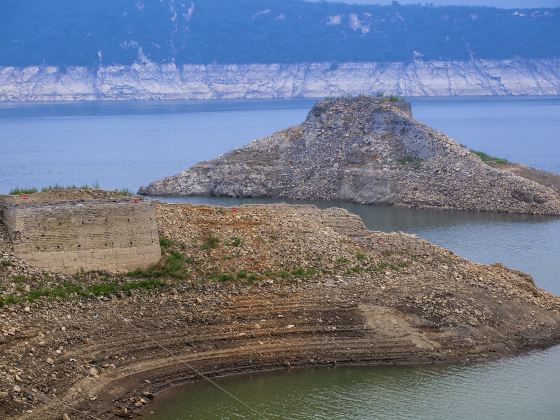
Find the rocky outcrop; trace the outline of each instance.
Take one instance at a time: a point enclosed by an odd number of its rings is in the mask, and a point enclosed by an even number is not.
[[[367,204],[380,203],[398,206],[553,215],[560,215],[560,197],[555,190],[505,170],[493,168],[466,149],[444,135],[420,123],[413,118],[408,104],[404,102],[392,102],[384,98],[359,97],[347,99],[327,99],[316,104],[310,112],[305,122],[249,144],[211,161],[202,162],[179,174],[156,182],[140,190],[141,194],[163,195],[254,197],[273,197],[301,200],[344,200]]]
[[[158,64],[147,61],[129,66],[109,66],[96,68],[40,66],[22,68],[12,67],[0,67],[0,101],[118,100],[181,99],[212,99],[279,98],[337,96],[349,94],[370,94],[380,92],[409,96],[469,95],[560,95],[560,59],[527,60],[523,59],[506,60],[446,61],[416,61],[409,63],[313,63],[291,64],[224,64],[192,65]]]

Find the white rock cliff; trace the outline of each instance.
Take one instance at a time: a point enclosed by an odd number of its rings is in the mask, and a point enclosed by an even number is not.
[[[130,66],[110,66],[97,68],[40,66],[22,68],[12,67],[0,67],[0,101],[35,101],[189,99],[234,99],[312,97],[336,96],[352,94],[371,94],[379,92],[408,96],[485,95],[560,95],[560,59],[525,60],[512,59],[507,60],[447,61],[417,61],[409,63],[315,63],[293,64],[224,64],[192,65],[158,64],[147,62]]]

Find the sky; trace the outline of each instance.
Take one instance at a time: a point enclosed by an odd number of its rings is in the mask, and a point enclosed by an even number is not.
[[[560,0],[399,0],[399,3],[404,4],[420,4],[431,3],[435,5],[475,5],[479,6],[483,5],[504,8],[520,8],[543,7],[560,7]],[[340,2],[360,4],[391,4],[393,0],[329,0]]]

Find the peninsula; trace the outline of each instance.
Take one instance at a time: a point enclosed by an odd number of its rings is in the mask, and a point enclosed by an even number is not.
[[[502,163],[473,153],[445,135],[415,120],[409,103],[394,97],[359,96],[354,98],[324,99],[314,106],[303,123],[278,132],[212,160],[199,163],[183,172],[156,182],[140,189],[140,194],[161,195],[246,197],[270,197],[299,200],[342,200],[366,204],[385,204],[394,206],[550,215],[560,215],[560,177],[522,166]]]
[[[339,208],[320,210],[313,206],[255,205],[230,208],[152,202],[162,255],[161,261],[150,268],[126,272],[126,260],[120,272],[92,271],[73,274],[33,267],[14,248],[10,231],[0,224],[0,417],[18,416],[35,419],[92,416],[97,418],[130,417],[140,413],[158,393],[178,384],[202,379],[197,372],[211,377],[283,368],[347,364],[382,365],[462,362],[510,355],[560,342],[560,299],[536,287],[530,276],[503,266],[475,264],[411,234],[367,231],[359,217]],[[72,211],[72,223],[81,225],[80,217],[95,224],[84,229],[100,229],[102,220],[92,220],[92,214],[102,215],[108,205],[122,205],[111,224],[133,223],[123,216],[127,207],[139,221],[138,204],[103,200],[102,192],[95,192],[89,212]],[[101,258],[110,258],[111,249],[120,256],[124,250],[115,245],[106,249]],[[68,215],[68,203],[50,208],[55,218],[59,207]],[[39,203],[46,199],[29,196],[29,200]]]

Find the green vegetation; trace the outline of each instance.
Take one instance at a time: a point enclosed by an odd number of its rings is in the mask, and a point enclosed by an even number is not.
[[[10,267],[14,265],[8,260],[4,260],[6,259],[2,260],[2,266],[6,267]]]
[[[509,163],[509,161],[503,158],[495,157],[487,154],[483,152],[474,150],[470,150],[470,152],[476,155],[481,158],[482,161],[486,163],[492,163],[505,164]]]
[[[173,252],[166,256],[163,266],[163,268],[160,273],[160,276],[165,276],[175,278],[184,278],[188,277],[189,273],[185,267],[186,262],[185,259],[185,255],[177,252]]]
[[[314,268],[310,268],[306,269],[302,267],[297,267],[291,271],[291,273],[294,277],[299,278],[307,278],[312,277],[317,274],[317,272]]]
[[[238,237],[232,237],[230,241],[229,245],[234,247],[238,247],[240,246],[242,242],[240,238]]]
[[[10,195],[17,195],[32,194],[38,192],[37,188],[34,187],[22,188],[17,187],[12,189],[9,192]]]
[[[29,281],[30,280],[27,276],[23,275],[15,275],[12,277],[12,281],[15,283],[24,283]]]
[[[88,286],[83,286],[75,283],[67,282],[53,288],[45,287],[34,289],[25,295],[19,296],[15,296],[11,295],[0,298],[0,307],[12,304],[26,302],[33,302],[40,298],[61,299],[66,299],[74,295],[85,297],[109,295],[119,292],[125,292],[137,289],[151,289],[165,286],[165,283],[157,279],[144,279],[137,281],[120,282],[112,281],[108,281]]]
[[[216,237],[212,235],[208,235],[203,241],[203,243],[201,247],[203,250],[209,250],[217,248],[220,242],[219,238]]]
[[[159,239],[160,246],[163,248],[168,248],[173,245],[174,245],[174,242],[171,240],[165,237],[161,236]]]
[[[42,188],[41,192],[45,192],[57,190],[68,190],[77,189],[88,190],[99,189],[100,187],[98,183],[97,182],[91,185],[87,184],[84,184],[80,186],[72,184],[73,185],[67,185],[65,186],[57,184],[47,186]]]
[[[188,278],[190,274],[185,265],[190,262],[194,261],[185,256],[185,255],[178,252],[172,252],[166,256],[161,263],[146,270],[139,269],[132,271],[127,274],[128,277],[145,278],[170,278],[183,279]]]
[[[234,280],[236,278],[234,275],[227,273],[215,273],[210,276],[211,279],[215,281],[226,282]]]
[[[381,99],[385,101],[393,102],[397,102],[403,101],[407,100],[403,97],[395,95],[385,95],[384,92],[378,92],[376,95],[376,97]]]

